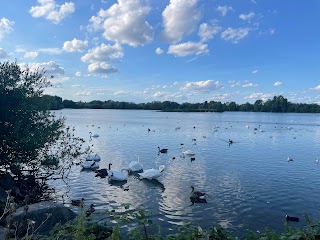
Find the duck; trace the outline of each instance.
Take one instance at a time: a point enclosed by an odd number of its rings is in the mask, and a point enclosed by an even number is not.
[[[289,162],[293,161],[293,158],[292,158],[288,156],[287,159],[288,163]]]
[[[84,198],[80,198],[82,199],[75,200],[71,200],[71,205],[75,206],[79,206],[83,204]]]
[[[168,151],[168,149],[160,149],[160,147],[158,147],[158,153],[167,153]]]
[[[154,168],[150,169],[143,171],[145,172],[139,173],[139,175],[141,179],[145,178],[150,180],[155,179],[156,179],[161,176],[162,176],[165,169],[165,166],[160,164],[159,169],[152,169]]]
[[[129,164],[129,168],[130,172],[138,172],[143,170],[143,166],[139,161],[140,159],[138,155],[138,161],[133,161]]]
[[[95,211],[94,204],[91,204],[89,208],[89,209],[86,210],[86,217],[88,217]]]
[[[288,221],[299,222],[299,218],[297,217],[292,217],[287,215],[285,217],[287,222]]]
[[[117,181],[126,181],[128,177],[129,170],[127,169],[121,169],[123,170],[118,171],[120,170],[108,170],[108,175],[110,180]]]
[[[233,140],[229,139],[228,143],[230,144],[228,145],[233,144]]]

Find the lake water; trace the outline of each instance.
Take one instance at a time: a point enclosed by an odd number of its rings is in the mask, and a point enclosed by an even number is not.
[[[307,213],[312,220],[320,220],[320,164],[316,164],[315,159],[320,158],[320,114],[247,113],[239,112],[209,113],[171,113],[151,111],[125,110],[82,110],[64,110],[56,112],[67,118],[66,125],[76,126],[77,135],[89,141],[89,132],[96,133],[101,136],[92,139],[93,150],[101,156],[100,168],[107,168],[110,162],[113,169],[122,169],[139,156],[144,169],[157,168],[161,165],[166,165],[165,173],[157,181],[141,180],[132,174],[125,185],[130,189],[125,191],[117,185],[109,184],[108,180],[96,177],[94,172],[82,171],[80,166],[76,166],[70,175],[68,195],[70,199],[79,199],[83,197],[86,205],[95,204],[97,211],[117,208],[123,203],[131,203],[130,209],[145,209],[151,212],[150,218],[161,225],[163,231],[168,232],[187,220],[203,227],[222,225],[235,233],[242,233],[249,229],[253,231],[261,231],[266,227],[282,231],[286,214],[300,217],[301,223],[289,223],[293,226],[299,226],[305,222],[303,214]],[[207,203],[190,205],[190,185],[207,193]],[[180,143],[184,143],[184,150],[190,149],[195,152],[195,161],[178,157],[181,153]],[[158,147],[169,149],[167,154],[158,154]],[[293,157],[294,161],[288,163],[287,156]],[[229,139],[233,140],[234,144],[228,145]],[[61,185],[55,184],[57,188],[64,189]]]

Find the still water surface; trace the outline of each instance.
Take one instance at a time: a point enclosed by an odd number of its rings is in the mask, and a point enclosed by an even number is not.
[[[311,219],[320,220],[320,166],[314,160],[320,158],[320,114],[247,113],[235,112],[213,113],[168,113],[152,111],[124,110],[63,110],[56,113],[66,117],[66,125],[76,127],[77,135],[89,141],[89,132],[96,133],[100,136],[92,139],[93,150],[101,156],[100,168],[107,168],[110,162],[113,169],[122,169],[139,156],[144,169],[157,168],[161,165],[166,165],[165,173],[157,180],[140,180],[136,175],[130,175],[125,186],[129,186],[129,190],[125,191],[117,185],[110,184],[107,179],[96,178],[94,172],[80,171],[81,167],[77,166],[70,175],[68,195],[70,199],[84,198],[86,205],[95,204],[97,211],[101,210],[117,208],[123,203],[131,203],[131,209],[148,209],[151,213],[151,219],[157,222],[166,231],[174,229],[185,221],[191,221],[203,227],[221,225],[236,233],[240,233],[247,230],[260,231],[267,227],[282,231],[285,214],[301,217],[302,223],[293,223],[294,227],[304,223],[303,213],[307,213]],[[190,205],[190,185],[208,194],[207,203]],[[182,142],[185,150],[189,149],[195,152],[195,161],[190,161],[190,158],[180,158]],[[169,149],[168,154],[158,154],[158,147]],[[293,162],[286,161],[288,156],[294,158]],[[234,144],[228,145],[229,139],[233,140]],[[58,188],[65,189],[59,184]]]

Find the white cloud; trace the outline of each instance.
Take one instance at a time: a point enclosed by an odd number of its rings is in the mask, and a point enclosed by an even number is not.
[[[104,74],[109,74],[116,73],[118,70],[109,64],[105,62],[93,62],[95,63],[91,63],[88,67],[88,71],[93,73]]]
[[[29,11],[33,18],[38,18],[42,17],[56,24],[60,22],[66,17],[71,14],[75,11],[75,6],[73,2],[65,2],[64,4],[60,5],[56,4],[54,0],[37,0],[37,1],[39,5],[35,6],[32,6],[30,10]]]
[[[81,57],[81,59],[83,62],[87,62],[91,63],[96,62],[105,62],[109,61],[113,59],[122,58],[124,54],[123,55],[123,50],[120,44],[108,45],[107,45],[103,43],[99,46],[89,50],[88,53]]]
[[[14,21],[11,21],[6,18],[2,17],[4,18],[0,19],[0,41],[3,37],[4,39],[4,36],[12,31],[13,31],[13,27],[15,23]]]
[[[251,72],[253,74],[254,74],[258,73],[259,70],[256,69]]]
[[[8,58],[9,56],[1,47],[0,49],[0,59],[3,58]]]
[[[236,81],[232,80],[231,81],[227,81],[232,85],[229,86],[233,88],[234,87],[241,86],[241,82],[240,81]]]
[[[240,28],[234,29],[229,27],[229,28],[222,32],[220,36],[221,36],[221,38],[227,41],[231,41],[231,42],[236,44],[237,43],[242,39],[246,37],[249,33],[251,29],[249,28]]]
[[[58,48],[42,48],[38,50],[40,52],[49,54],[54,55],[62,54],[63,50],[62,52],[62,49]]]
[[[30,51],[32,52],[27,52],[24,54],[24,58],[28,58],[32,59],[37,57],[38,56],[38,52],[36,51]]]
[[[255,18],[255,14],[256,13],[252,12],[248,14],[241,14],[240,13],[239,18],[244,21],[249,21],[250,23],[250,21],[254,16]]]
[[[184,36],[190,34],[196,30],[197,25],[201,18],[201,12],[197,8],[198,0],[184,0],[186,1],[178,0],[170,0],[169,4],[162,13],[164,31],[163,29],[163,36],[165,40],[171,43],[175,43],[181,41]]]
[[[68,52],[83,52],[88,45],[88,41],[82,41],[75,38],[71,41],[68,41],[64,42],[63,49]]]
[[[154,97],[164,97],[165,96],[165,92],[157,92],[152,95]]]
[[[116,91],[118,92],[114,92],[113,95],[116,96],[121,96],[129,94],[127,93],[129,92],[121,91]]]
[[[220,89],[223,87],[221,83],[218,81],[214,82],[213,80],[205,80],[207,81],[189,82],[187,83],[180,89],[185,91],[200,92],[207,92],[215,90]]]
[[[311,90],[320,91],[320,85],[317,86],[313,88],[311,88]]]
[[[231,94],[227,93],[222,94],[221,93],[217,94],[213,94],[211,98],[209,99],[214,101],[227,102],[225,101],[230,100],[231,96]]]
[[[74,94],[77,96],[88,96],[92,95],[92,92],[88,91],[86,92],[81,92]]]
[[[260,100],[266,101],[267,100],[273,97],[273,94],[257,93],[252,93],[252,94],[246,97],[245,98],[245,99]]]
[[[109,9],[105,10],[100,10],[97,15],[90,18],[91,26],[94,30],[104,29],[103,37],[111,41],[132,46],[144,45],[145,43],[150,42],[153,38],[153,29],[146,20],[146,17],[149,13],[151,9],[147,6],[143,6],[140,2],[140,0],[118,0],[118,3],[112,5]]]
[[[244,87],[257,87],[258,85],[259,84],[248,83],[241,86]]]
[[[225,6],[219,6],[216,8],[216,12],[217,11],[223,16],[224,16],[229,12],[227,11],[233,10],[233,8],[229,6],[223,5]]]
[[[82,75],[80,71],[77,71],[75,74],[76,77],[82,77]]]
[[[160,55],[161,54],[164,52],[161,48],[158,47],[156,50],[156,54]]]
[[[274,83],[274,86],[278,86],[282,85],[282,82],[278,81]]]
[[[64,74],[64,68],[60,67],[58,64],[53,61],[48,61],[50,62],[36,63],[22,63],[18,65],[22,68],[20,69],[25,69],[29,68],[30,70],[34,72],[37,71],[45,70],[47,75],[59,75]]]
[[[221,27],[216,25],[209,25],[206,23],[202,23],[199,28],[199,30],[198,34],[201,38],[201,40],[202,42],[207,41],[213,38],[217,33],[221,31]]]
[[[205,54],[209,53],[208,46],[207,44],[198,43],[192,42],[188,42],[186,43],[182,43],[174,45],[170,45],[168,50],[168,54],[171,54],[179,57],[183,57],[193,55],[198,55]]]
[[[273,35],[275,33],[275,29],[273,28],[269,28],[268,31],[270,35]]]

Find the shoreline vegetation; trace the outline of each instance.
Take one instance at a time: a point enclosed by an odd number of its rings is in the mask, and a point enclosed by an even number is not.
[[[283,95],[275,96],[267,101],[257,100],[252,104],[248,102],[242,104],[238,104],[235,102],[228,102],[224,103],[213,101],[206,101],[202,103],[180,103],[169,101],[156,101],[144,103],[138,103],[119,101],[111,101],[113,100],[104,101],[96,100],[88,102],[83,102],[81,101],[75,102],[71,100],[62,100],[62,98],[57,96],[43,95],[40,100],[45,104],[49,110],[71,109],[115,109],[138,110],[156,110],[166,112],[223,112],[228,111],[251,112],[267,112],[290,113],[320,113],[320,105],[315,103],[310,104],[304,103],[295,103],[289,102]]]

